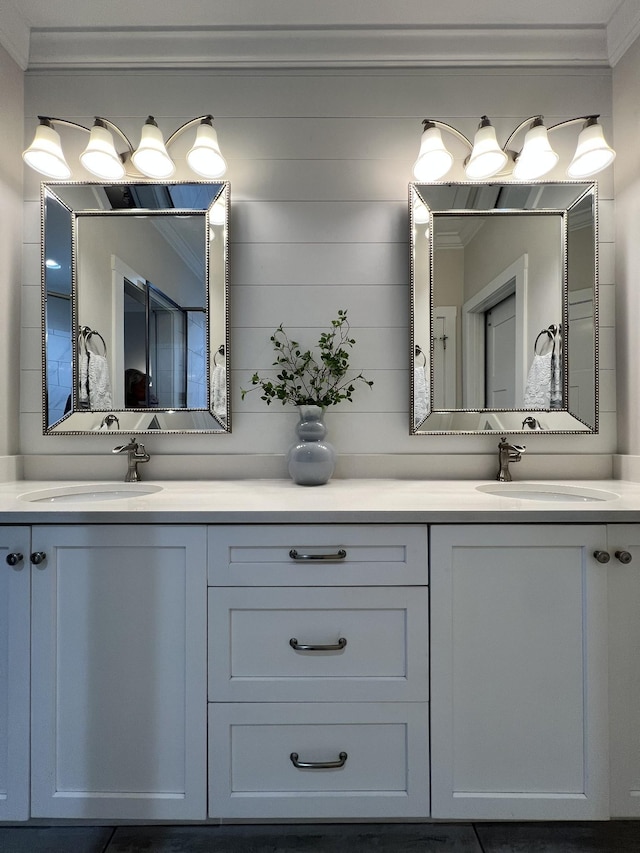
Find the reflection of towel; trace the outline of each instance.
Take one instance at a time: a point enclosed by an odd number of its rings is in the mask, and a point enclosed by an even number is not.
[[[79,361],[78,396],[80,408],[89,409],[88,367],[89,356],[83,339],[80,337],[79,346]]]
[[[81,334],[79,338],[78,389],[79,408],[95,410],[112,409],[112,398],[108,363],[105,355],[93,351],[85,335]]]
[[[226,370],[224,365],[216,364],[212,374],[212,406],[214,414],[219,418],[226,420],[227,414]]]
[[[542,410],[557,409],[562,407],[561,365],[558,357],[553,351],[542,355],[535,354],[528,375],[524,396],[524,407]]]
[[[89,404],[91,410],[103,410],[112,408],[112,399],[108,364],[107,360],[104,356],[93,353],[88,353],[88,382]]]
[[[561,409],[563,404],[562,395],[562,368],[560,355],[555,350],[552,352],[551,367],[551,381],[550,408],[553,410]]]
[[[424,366],[414,366],[414,427],[417,427],[420,423],[427,415],[429,411],[430,399],[430,379],[428,369]]]

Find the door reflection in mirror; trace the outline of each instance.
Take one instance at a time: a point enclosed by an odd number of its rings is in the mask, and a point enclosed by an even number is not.
[[[562,218],[558,214],[532,215],[508,213],[465,217],[433,214],[433,252],[434,300],[436,305],[447,304],[457,307],[462,317],[462,338],[458,348],[463,370],[457,375],[455,398],[448,406],[435,404],[436,408],[493,409],[523,409],[526,380],[533,357],[533,342],[540,328],[561,320],[563,265],[562,240]],[[433,394],[438,394],[438,378]]]
[[[125,278],[123,307],[124,353],[124,403],[126,408],[147,407],[159,407],[167,409],[186,408],[206,408],[205,308],[187,309],[177,304],[148,281],[137,285]]]

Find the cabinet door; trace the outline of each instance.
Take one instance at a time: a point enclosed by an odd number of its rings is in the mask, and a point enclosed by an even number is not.
[[[596,561],[592,552],[607,547],[605,526],[525,525],[433,527],[432,531],[431,602],[432,610],[432,816],[439,818],[490,819],[599,819],[608,817],[606,602],[607,568]]]
[[[198,820],[206,818],[206,529],[198,527],[126,525],[33,528],[33,549],[46,553],[46,559],[33,569],[32,700],[32,814],[36,817]]]
[[[613,817],[640,817],[640,525],[611,525],[608,530],[608,543],[611,561],[608,567],[609,589],[609,656],[611,779],[611,813]],[[628,559],[622,552],[626,552],[633,559],[627,563],[620,561]]]
[[[30,612],[29,527],[1,527],[0,532],[0,821],[27,820],[29,815],[29,722]]]

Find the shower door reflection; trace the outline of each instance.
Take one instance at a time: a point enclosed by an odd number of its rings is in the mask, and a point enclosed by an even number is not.
[[[130,408],[155,408],[170,409],[206,407],[205,315],[203,309],[182,308],[148,281],[135,283],[125,278],[124,285],[124,365],[125,407]]]

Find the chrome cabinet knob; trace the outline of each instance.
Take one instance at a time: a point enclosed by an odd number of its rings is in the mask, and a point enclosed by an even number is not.
[[[32,564],[36,565],[40,565],[46,558],[46,553],[42,551],[36,551],[31,554],[30,559]]]
[[[9,566],[15,566],[19,564],[23,559],[23,554],[15,552],[13,553],[9,553],[6,557],[6,561]]]
[[[620,550],[615,552],[615,557],[623,564],[629,564],[632,560],[632,554],[625,550]]]
[[[594,557],[599,563],[604,564],[608,563],[610,560],[610,554],[606,551],[596,550],[593,555]]]

